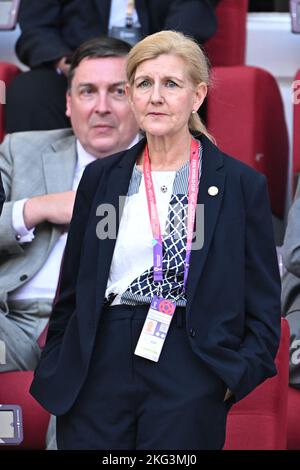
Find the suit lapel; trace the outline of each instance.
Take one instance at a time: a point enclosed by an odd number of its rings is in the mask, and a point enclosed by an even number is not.
[[[100,15],[99,30],[102,34],[108,32],[109,19],[111,4],[111,0],[94,0],[95,4],[96,7],[99,12]]]
[[[204,204],[204,244],[202,249],[192,251],[187,286],[187,308],[189,309],[206,260],[218,217],[223,197],[225,182],[225,174],[222,170],[223,164],[223,159],[222,155],[216,147],[206,138],[202,137],[203,152],[202,173],[198,196],[198,204]],[[111,170],[109,175],[105,175],[106,190],[101,199],[105,204],[110,204],[116,208],[116,231],[118,234],[119,224],[122,213],[122,206],[119,212],[119,196],[126,196],[134,164],[138,156],[141,152],[145,144],[144,139],[131,149],[130,149],[124,158]],[[99,312],[106,287],[114,249],[117,238],[111,239],[107,238],[104,240],[97,241],[98,247],[97,280],[97,285],[100,293],[96,297],[96,312]],[[216,186],[219,192],[216,196],[212,196],[207,192],[210,186]]]
[[[116,236],[118,233],[119,227],[119,223],[121,219],[123,206],[118,203],[120,203],[119,196],[123,197],[123,201],[127,194],[132,173],[135,162],[145,145],[145,139],[143,139],[136,145],[127,151],[126,155],[111,171],[104,175],[104,179],[106,186],[106,191],[99,201],[116,209]],[[114,249],[116,241],[116,237],[98,241],[97,285],[103,292],[98,294],[96,300],[96,312],[98,312],[101,305],[106,287]],[[97,217],[97,222],[99,221],[99,217]]]
[[[76,142],[73,135],[62,139],[53,145],[51,149],[42,154],[44,174],[47,193],[53,193],[67,191],[72,188],[74,174],[76,162]]]
[[[187,285],[187,309],[189,310],[200,277],[202,273],[212,239],[221,206],[224,191],[225,181],[225,173],[222,168],[223,166],[223,159],[222,155],[214,145],[206,138],[202,137],[201,139],[203,146],[202,175],[201,176],[198,197],[198,204],[203,204],[204,208],[204,243],[202,248],[197,250],[192,250]],[[210,195],[208,189],[212,186],[218,187],[218,194],[214,196]]]

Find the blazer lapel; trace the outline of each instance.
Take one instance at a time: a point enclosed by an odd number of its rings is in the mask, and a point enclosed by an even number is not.
[[[204,265],[209,249],[215,228],[223,197],[225,182],[225,174],[222,170],[223,164],[223,157],[219,150],[206,138],[202,136],[201,141],[203,145],[202,176],[201,176],[198,197],[198,204],[203,204],[204,208],[204,243],[202,248],[197,250],[192,250],[191,254],[190,265],[187,284],[187,310],[189,310],[198,282],[203,270]],[[210,195],[208,191],[211,186],[218,187],[218,195]]]
[[[77,155],[75,138],[73,135],[62,139],[56,143],[52,145],[52,149],[46,152],[42,155],[45,181],[47,193],[53,193],[67,191],[71,189],[72,187]]]
[[[120,204],[120,196],[124,203],[126,197],[133,169],[135,162],[145,145],[145,139],[142,139],[139,143],[127,151],[125,157],[121,159],[118,165],[117,165],[111,170],[109,175],[105,175],[104,178],[106,185],[106,190],[100,201],[109,207],[114,207],[116,211],[116,235],[117,237],[124,204]],[[96,298],[96,312],[98,312],[101,306],[105,291],[115,245],[116,241],[116,237],[106,238],[103,240],[97,240],[98,244],[97,283],[98,288],[102,290]]]
[[[202,137],[203,152],[202,173],[198,196],[198,204],[204,204],[204,244],[202,249],[192,251],[187,286],[187,309],[189,309],[200,277],[202,273],[204,265],[210,246],[222,201],[225,183],[225,174],[222,170],[223,164],[223,157],[219,150],[206,138]],[[116,208],[116,234],[118,233],[119,227],[119,223],[122,213],[122,205],[119,209],[119,196],[126,196],[134,164],[138,156],[141,152],[145,144],[145,138],[138,143],[138,144],[128,151],[125,157],[111,170],[109,175],[105,175],[106,190],[100,200],[100,203],[110,204]],[[96,312],[100,311],[106,287],[114,249],[116,241],[116,237],[103,240],[97,240],[98,248],[97,281]],[[218,187],[218,194],[212,197],[207,190],[212,186]]]

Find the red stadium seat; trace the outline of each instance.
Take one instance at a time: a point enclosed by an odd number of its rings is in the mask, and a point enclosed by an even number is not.
[[[23,419],[23,431],[24,437],[23,442],[18,445],[10,446],[0,445],[0,450],[17,449],[45,449],[45,440],[50,416],[48,412],[40,406],[38,402],[30,395],[29,390],[33,377],[33,371],[13,371],[11,372],[0,373],[0,404],[20,405],[22,409]]]
[[[287,450],[300,450],[300,422],[299,418],[300,408],[300,390],[289,386],[288,393],[288,412],[287,435]]]
[[[293,177],[294,189],[296,189],[296,182],[300,173],[300,70],[298,70],[295,79],[295,84],[294,93],[295,91],[294,100],[294,106],[293,129],[293,171],[292,169]]]
[[[221,0],[217,7],[218,30],[215,36],[204,45],[213,67],[212,74],[212,91],[208,98],[207,111],[207,124],[210,131],[215,138],[219,147],[226,152],[261,172],[267,177],[272,210],[273,214],[280,219],[284,218],[288,165],[288,136],[281,96],[277,83],[270,73],[259,68],[245,66],[246,32],[246,25],[248,5],[248,0]],[[300,155],[300,144],[298,146]],[[300,166],[300,156],[298,161]]]
[[[224,450],[285,450],[287,447],[287,414],[288,392],[289,354],[289,328],[287,320],[282,318],[281,325],[282,331],[280,345],[276,358],[276,363],[278,372],[276,376],[268,379],[242,400],[232,407],[228,416],[227,425],[226,440]]]
[[[5,89],[15,76],[17,76],[21,71],[16,65],[8,63],[0,62],[0,142],[1,143],[3,139],[5,134],[4,129],[4,108],[5,104],[1,104],[3,103],[3,99],[2,93],[5,98]]]
[[[245,61],[246,35],[246,24],[248,5],[248,0],[221,0],[216,9],[218,24],[218,28],[217,33],[204,45],[212,66],[226,66],[243,65]]]
[[[260,68],[247,66],[238,66],[234,67],[213,67],[212,72],[212,88],[208,98],[207,111],[207,123],[209,130],[215,138],[220,149],[240,160],[266,175],[268,183],[272,211],[274,215],[282,219],[284,214],[288,166],[288,136],[282,100],[277,82],[270,73]]]

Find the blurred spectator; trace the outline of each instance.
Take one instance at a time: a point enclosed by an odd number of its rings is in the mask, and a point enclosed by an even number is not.
[[[9,88],[7,94],[6,119],[6,133],[19,131],[52,129],[69,127],[70,123],[64,112],[65,108],[66,75],[69,67],[69,59],[75,49],[84,41],[100,34],[120,36],[123,40],[134,29],[136,39],[163,29],[177,29],[194,37],[202,44],[215,33],[217,25],[213,8],[220,0],[153,0],[146,2],[127,0],[67,0],[22,0],[19,22],[22,32],[16,46],[17,55],[22,62],[29,66],[32,70],[17,77]]]
[[[283,261],[286,269],[283,275],[282,284],[282,310],[283,314],[288,320],[291,334],[290,339],[290,385],[300,389],[300,183],[299,181],[295,198],[289,213],[288,222],[282,252]]]

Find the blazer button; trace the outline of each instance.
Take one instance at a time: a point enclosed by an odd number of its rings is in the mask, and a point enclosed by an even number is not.
[[[24,274],[25,275],[20,276],[20,281],[23,281],[27,280],[28,276]]]
[[[194,329],[192,327],[189,332],[191,337],[195,337],[196,333]]]

